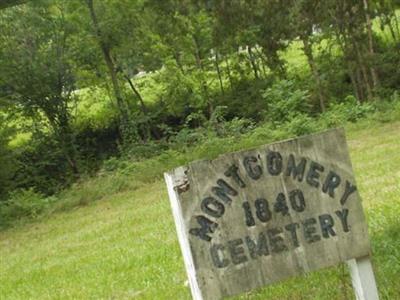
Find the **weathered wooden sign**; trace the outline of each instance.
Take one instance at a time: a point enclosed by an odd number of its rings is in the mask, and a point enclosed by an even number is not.
[[[194,299],[218,299],[253,289],[289,277],[336,264],[343,261],[369,256],[370,248],[366,223],[353,173],[343,130],[336,129],[317,134],[263,146],[256,149],[226,154],[214,160],[196,161],[165,174],[177,229]]]

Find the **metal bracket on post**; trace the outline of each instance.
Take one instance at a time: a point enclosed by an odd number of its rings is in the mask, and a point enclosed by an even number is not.
[[[354,289],[357,300],[379,300],[379,296],[371,262],[369,256],[348,260],[347,262],[350,272],[352,280],[352,284]]]

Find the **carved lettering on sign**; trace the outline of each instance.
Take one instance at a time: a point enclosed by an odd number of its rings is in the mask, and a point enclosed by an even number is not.
[[[227,179],[231,179],[232,183],[228,183],[225,179],[218,178],[215,185],[211,189],[208,194],[218,197],[218,200],[212,196],[206,196],[201,203],[201,210],[207,215],[198,221],[200,228],[191,228],[189,232],[201,239],[211,242],[212,237],[202,233],[205,231],[209,233],[214,233],[214,227],[218,227],[218,220],[210,221],[208,217],[217,219],[223,216],[227,205],[231,204],[233,198],[237,197],[238,193],[237,189],[243,189],[247,187],[245,182],[251,180],[255,181],[260,179],[263,174],[263,169],[259,160],[254,156],[244,156],[242,164],[247,173],[241,174],[238,167],[234,164],[230,165],[223,173]],[[268,175],[275,176],[279,175],[285,168],[284,176],[302,181],[305,173],[308,185],[316,189],[320,188],[322,192],[328,194],[331,198],[335,198],[335,190],[340,190],[340,186],[345,184],[344,190],[339,197],[340,204],[343,205],[347,200],[356,190],[356,186],[348,181],[342,184],[341,177],[335,171],[331,170],[328,172],[324,180],[322,180],[326,167],[318,162],[312,161],[308,163],[307,159],[303,157],[297,158],[293,153],[284,158],[278,151],[269,151],[266,157],[266,168],[268,171]],[[304,211],[305,207],[305,202],[304,195],[301,189],[296,189],[289,192],[289,200],[293,211],[300,212]],[[271,217],[268,201],[263,198],[255,200],[255,209],[257,218],[262,222],[267,222]],[[284,193],[279,193],[274,204],[274,212],[281,213],[288,216],[290,212]],[[244,202],[242,205],[247,226],[255,226],[255,222],[249,202]],[[306,165],[310,166],[306,173]],[[213,228],[208,225],[203,224],[213,224]]]

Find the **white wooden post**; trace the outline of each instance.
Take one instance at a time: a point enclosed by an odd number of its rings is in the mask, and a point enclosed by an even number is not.
[[[357,300],[379,300],[378,292],[374,275],[371,262],[369,256],[353,259],[347,261],[348,267],[349,267],[352,280],[352,284],[354,289]]]
[[[177,231],[178,238],[180,245],[188,277],[193,299],[196,300],[204,300],[198,284],[192,255],[190,249],[189,240],[186,233],[182,210],[179,200],[179,196],[176,189],[185,179],[185,173],[184,175],[185,168],[181,167],[176,169],[175,169],[173,174],[169,173],[164,173],[164,177],[166,182],[167,187],[173,214]]]

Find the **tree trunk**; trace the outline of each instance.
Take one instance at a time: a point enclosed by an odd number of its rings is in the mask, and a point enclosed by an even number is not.
[[[142,96],[138,90],[129,76],[125,73],[123,75],[125,79],[126,79],[134,94],[139,100],[140,105],[140,109],[144,116],[147,117],[149,116],[149,111],[146,105]],[[157,130],[153,127],[150,121],[148,120],[145,125],[146,127],[144,131],[143,129],[144,135],[144,139],[147,140],[150,136],[150,132],[155,139],[160,139],[160,135]]]
[[[361,70],[359,69],[355,71],[355,76],[357,84],[358,90],[360,97],[359,103],[360,102],[364,102],[364,101],[366,98],[365,94],[365,90],[362,83],[363,83],[361,72]]]
[[[80,177],[80,174],[76,157],[77,156],[73,140],[71,140],[72,136],[62,136],[61,139],[62,150],[69,165],[71,169],[73,174],[76,179]],[[67,134],[72,135],[72,132]]]
[[[256,79],[259,79],[258,70],[256,65],[254,56],[252,51],[252,47],[250,46],[247,47],[247,48],[249,56],[249,60],[251,64],[254,74]]]
[[[280,58],[277,50],[275,49],[271,49],[267,51],[266,51],[264,47],[264,51],[266,58],[267,66],[271,71],[273,75],[278,77],[280,79],[284,79],[287,77],[286,70],[284,62]]]
[[[221,72],[219,64],[219,58],[218,51],[216,48],[215,53],[215,64],[217,72],[220,85],[220,87],[222,95],[226,94],[224,92],[224,90],[222,78]]]
[[[123,75],[125,79],[126,79],[134,94],[138,99],[139,101],[141,110],[144,115],[147,115],[148,111],[147,107],[144,102],[143,98],[133,83],[131,79],[128,75],[124,73]]]
[[[230,88],[232,91],[233,85],[231,70],[229,62],[229,58],[226,57],[226,55],[224,55],[224,59],[226,64],[228,76],[228,79],[230,84]]]
[[[362,54],[359,46],[357,41],[354,39],[353,38],[353,42],[356,53],[357,62],[361,70],[361,71],[363,78],[364,83],[367,93],[368,100],[371,100],[373,97],[372,89],[369,80],[369,78],[366,65],[365,64],[365,60]]]
[[[179,53],[176,51],[174,51],[173,54],[173,56],[178,67],[180,69],[183,75],[185,73],[182,65],[181,60],[180,53]]]
[[[77,153],[75,147],[75,139],[70,124],[70,117],[66,105],[62,105],[59,111],[56,112],[48,107],[43,107],[42,109],[48,121],[61,148],[61,152],[62,152],[75,178],[79,178],[80,174],[77,161]],[[65,102],[60,94],[57,99],[52,99],[61,103]]]
[[[369,12],[368,0],[363,0],[364,8],[367,24],[368,41],[369,49],[369,53],[371,57],[372,63],[370,67],[371,74],[374,88],[377,88],[379,84],[379,81],[377,73],[373,65],[374,65],[374,56],[375,58],[374,52],[373,39],[372,28],[372,24]]]
[[[120,87],[118,82],[117,71],[116,67],[112,59],[110,47],[104,42],[103,37],[94,8],[93,0],[87,0],[87,5],[89,9],[91,19],[94,27],[99,45],[102,51],[104,59],[110,75],[112,83],[114,93],[117,103],[119,109],[123,120],[125,122],[128,120],[127,109],[123,99]]]
[[[201,82],[205,98],[206,98],[208,109],[209,116],[210,118],[213,113],[214,108],[209,95],[207,83],[205,77],[204,79],[205,73],[205,72],[200,52],[200,47],[198,42],[195,36],[192,36],[194,42],[195,50],[194,56],[195,56],[196,63],[197,67],[201,72]]]
[[[359,78],[357,70],[353,67],[354,62],[350,57],[349,59],[348,49],[346,43],[343,39],[345,39],[345,35],[336,30],[335,32],[336,38],[342,52],[347,65],[347,70],[353,87],[354,93],[358,101],[358,102],[362,102],[364,99],[362,87],[360,86],[361,82],[357,79]]]
[[[394,20],[396,30],[398,38],[400,38],[400,28],[398,18],[396,12],[396,11],[393,7],[392,13]]]
[[[325,94],[323,90],[323,86],[319,71],[314,59],[312,50],[312,46],[309,41],[309,37],[306,35],[301,36],[304,48],[304,52],[306,56],[315,81],[316,83],[317,90],[320,106],[321,111],[325,113],[326,107],[326,98]]]
[[[266,65],[266,61],[262,52],[257,48],[256,49],[258,56],[259,57],[261,61],[261,65],[263,73],[264,78],[267,78]]]
[[[359,84],[357,82],[356,76],[354,71],[351,67],[351,69],[349,69],[349,76],[353,87],[354,93],[358,102],[362,102],[361,101],[363,98],[361,91],[360,93]]]

